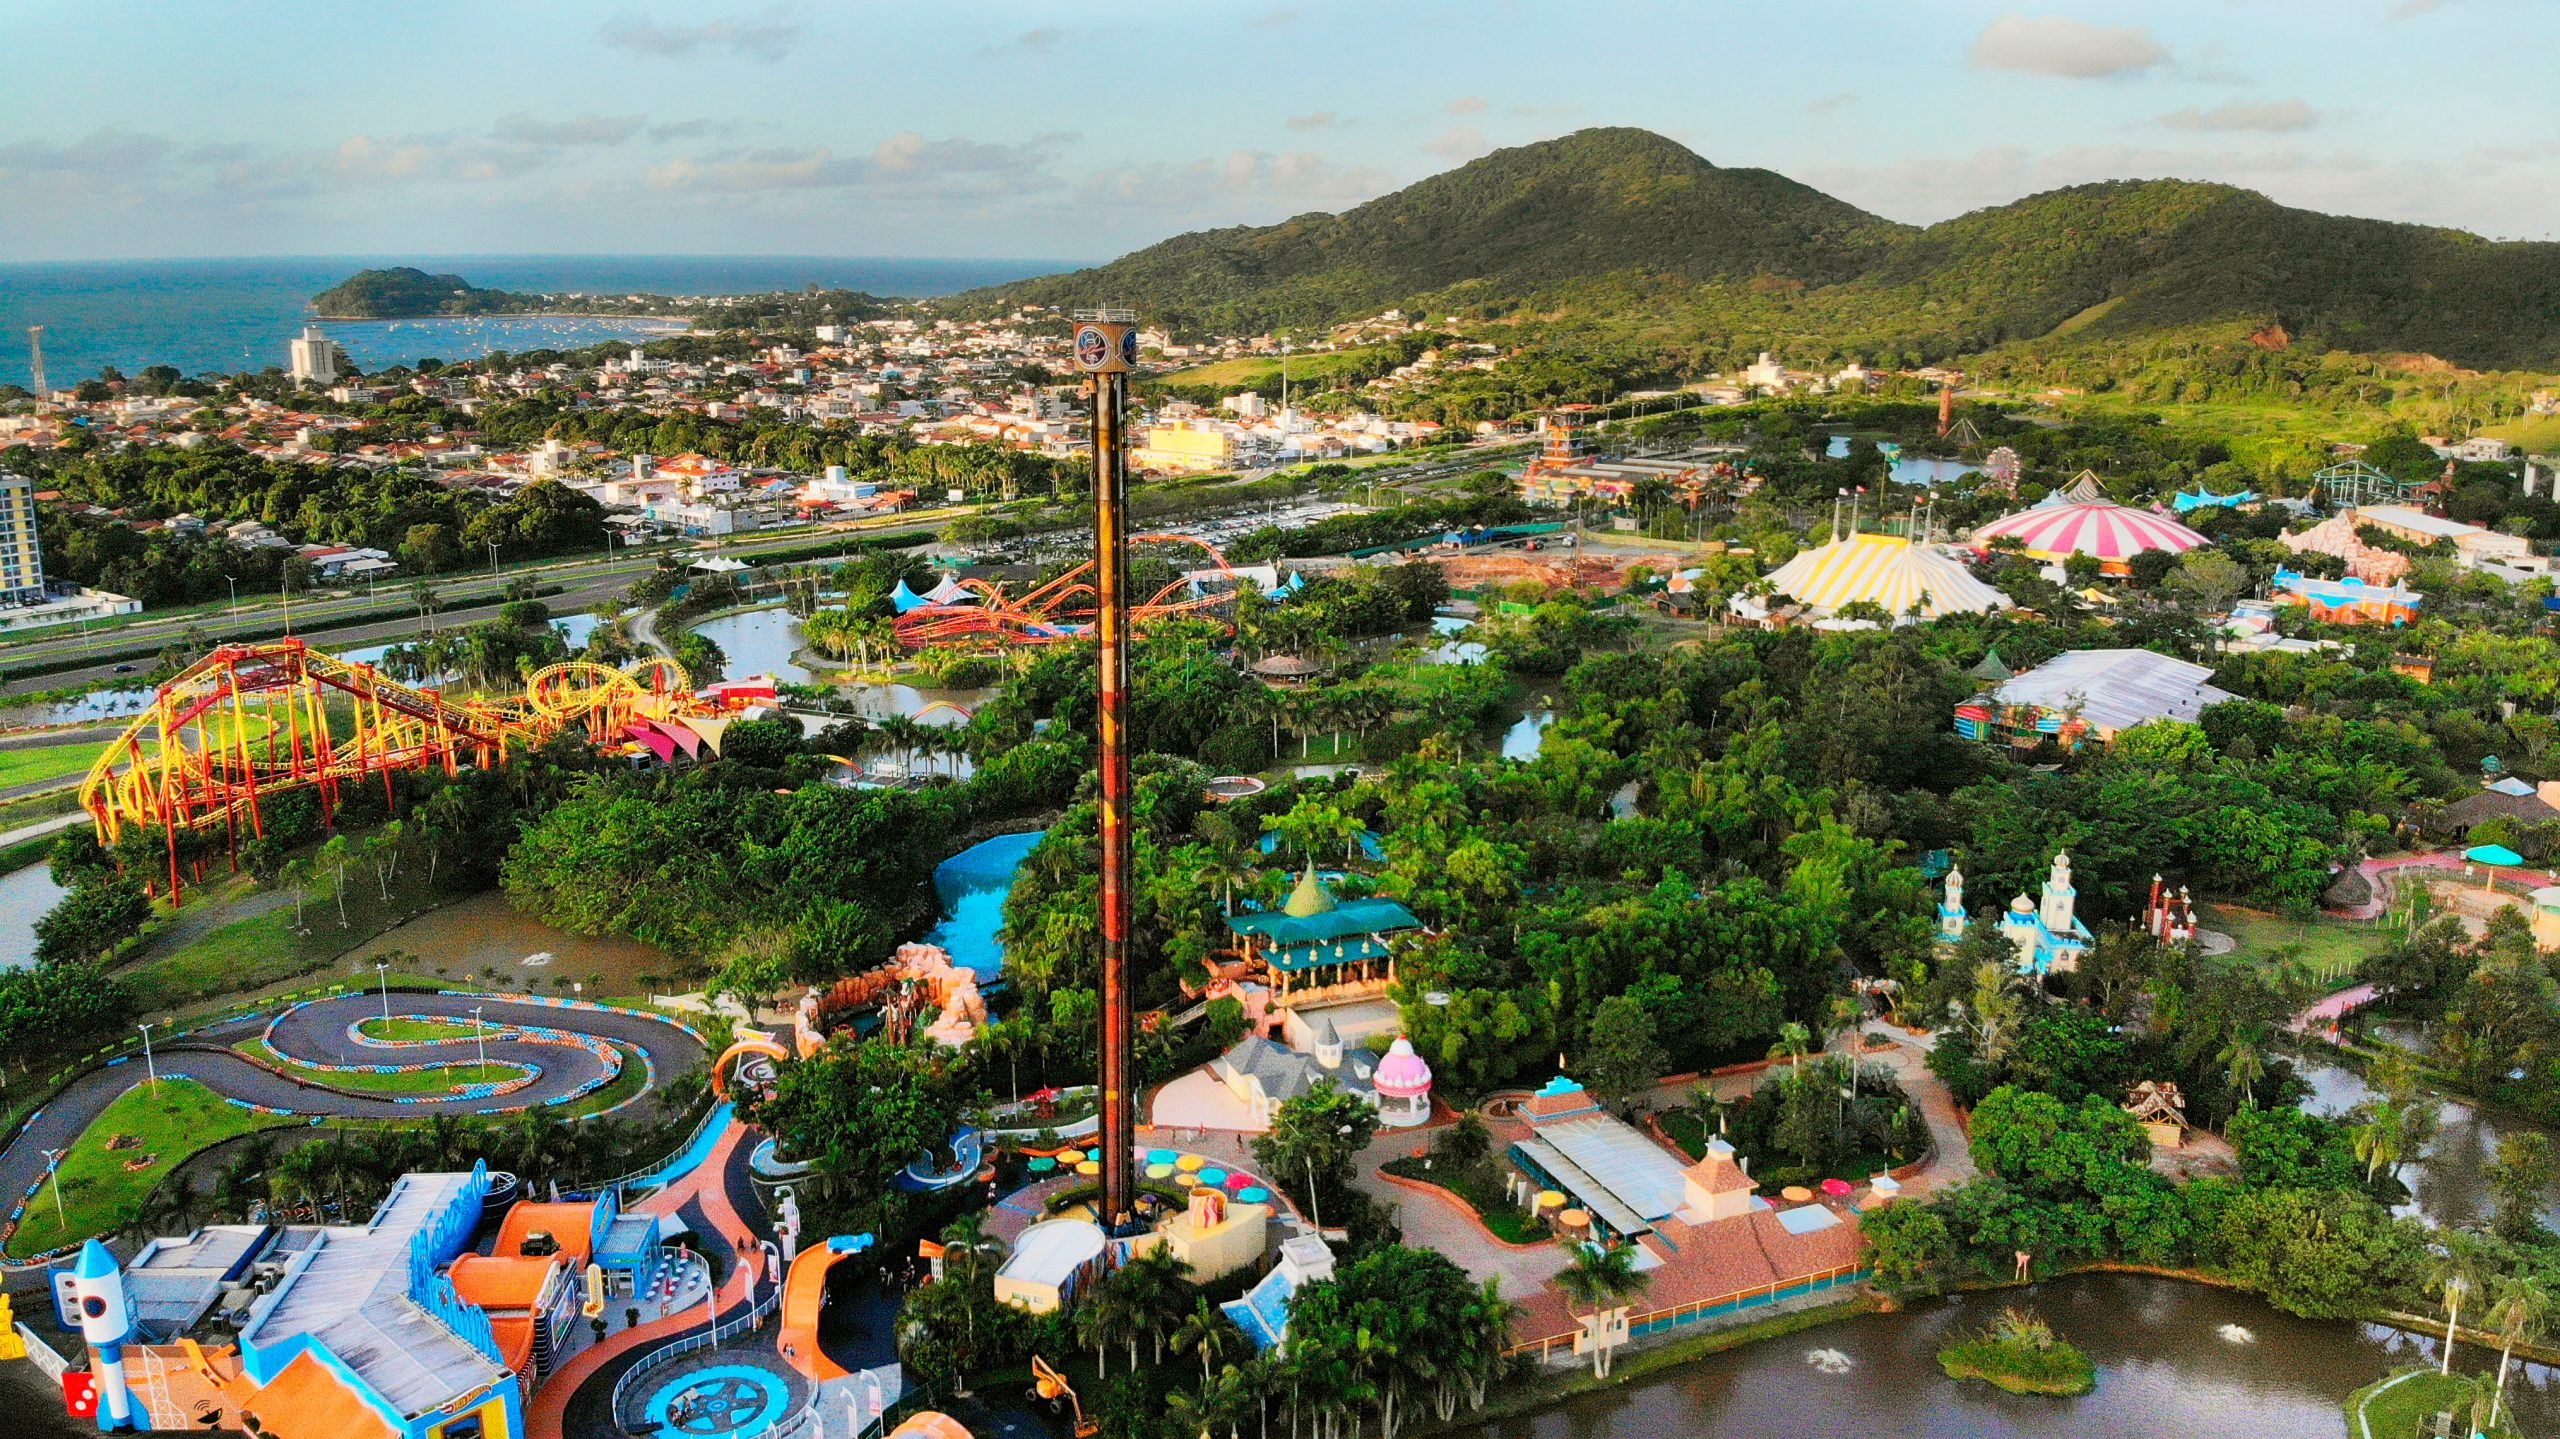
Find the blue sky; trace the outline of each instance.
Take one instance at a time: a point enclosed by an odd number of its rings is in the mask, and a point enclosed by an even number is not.
[[[0,0],[0,260],[347,253],[730,253],[1102,258],[1181,230],[1341,208],[1498,147],[1607,123],[1658,129],[1718,164],[1768,166],[1895,219],[1924,222],[2079,180],[2160,175],[2226,180],[2308,207],[2543,239],[2560,231],[2560,4],[2547,0],[2294,0],[2036,5],[1693,0],[1427,0],[1138,0],[1080,5],[435,0],[432,4]]]

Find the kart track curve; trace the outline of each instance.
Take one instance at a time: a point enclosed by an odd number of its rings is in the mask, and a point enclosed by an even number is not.
[[[624,1105],[651,1099],[665,1081],[705,1062],[705,1046],[690,1030],[667,1018],[603,1006],[481,994],[393,991],[388,1005],[396,1018],[445,1020],[469,1028],[476,1008],[485,1027],[486,1061],[506,1079],[453,1094],[369,1094],[333,1086],[329,1071],[415,1066],[476,1066],[482,1047],[472,1036],[395,1044],[357,1036],[356,1025],[381,1018],[385,1002],[379,993],[352,992],[229,1020],[164,1041],[154,1050],[160,1077],[182,1076],[235,1103],[283,1116],[329,1120],[417,1120],[440,1114],[499,1115],[572,1102],[609,1084],[627,1064],[643,1065],[643,1085]],[[46,1151],[67,1148],[121,1095],[148,1080],[145,1063],[129,1055],[80,1073],[34,1114],[0,1152],[0,1195],[20,1211],[47,1173]],[[292,1072],[254,1060],[234,1047],[263,1037],[276,1053],[299,1063]]]

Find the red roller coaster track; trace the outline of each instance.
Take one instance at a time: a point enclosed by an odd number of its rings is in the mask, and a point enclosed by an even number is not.
[[[978,644],[993,646],[1050,644],[1089,638],[1096,590],[1088,580],[1094,564],[1088,561],[1016,598],[1008,596],[1001,584],[972,579],[958,583],[981,598],[977,602],[925,606],[900,615],[894,624],[898,640],[907,649]],[[1172,597],[1202,577],[1241,581],[1245,573],[1231,566],[1216,547],[1197,537],[1170,533],[1133,536],[1131,543],[1172,543],[1196,546],[1214,562],[1209,568],[1184,575],[1131,609],[1132,622],[1141,625],[1160,619],[1208,612],[1233,602],[1234,589],[1175,601]]]

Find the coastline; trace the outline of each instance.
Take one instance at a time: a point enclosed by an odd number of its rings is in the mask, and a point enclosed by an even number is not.
[[[313,314],[308,317],[316,323],[383,323],[423,320],[572,319],[632,320],[686,325],[691,330],[698,322],[697,317],[686,315],[664,315],[617,312],[545,310],[497,311],[459,314],[451,313],[434,313],[368,316]]]

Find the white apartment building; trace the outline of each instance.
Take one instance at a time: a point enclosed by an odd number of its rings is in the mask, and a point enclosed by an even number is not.
[[[42,603],[46,596],[33,481],[21,476],[0,474],[0,600],[12,604]]]
[[[317,325],[305,325],[300,336],[289,342],[289,373],[296,382],[325,386],[336,380],[338,347]]]

